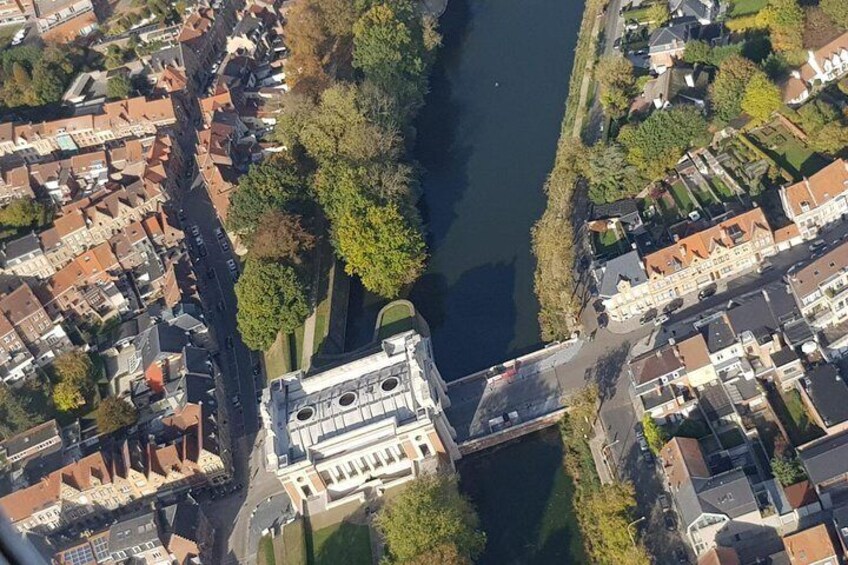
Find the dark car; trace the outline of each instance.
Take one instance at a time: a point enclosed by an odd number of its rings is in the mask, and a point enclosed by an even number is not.
[[[261,371],[261,367],[259,364],[255,364],[253,368],[253,375],[256,376],[260,375]]]
[[[669,531],[676,531],[676,526],[674,517],[671,512],[665,512],[663,518],[665,528]]]
[[[215,277],[215,273],[214,269],[210,268],[208,269],[207,270],[207,278],[210,279],[214,279]]]
[[[603,313],[598,316],[598,326],[601,330],[602,329],[607,327],[609,323],[609,318],[607,314]]]
[[[715,285],[711,285],[703,288],[698,294],[699,301],[709,297],[717,293],[717,289]]]
[[[686,551],[682,549],[679,549],[675,550],[675,556],[677,560],[678,563],[683,564],[689,563],[689,560]]]
[[[227,348],[232,349],[233,347],[233,341],[232,337],[228,336],[227,336],[225,341],[226,345]]]
[[[640,324],[645,324],[649,322],[654,319],[657,315],[657,310],[652,308],[645,312],[645,313],[640,320]]]
[[[673,300],[664,307],[664,312],[668,314],[673,312],[683,307],[684,303],[683,299],[678,298]]]

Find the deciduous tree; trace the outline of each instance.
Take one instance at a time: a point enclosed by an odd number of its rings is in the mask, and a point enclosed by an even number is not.
[[[694,145],[700,145],[708,143],[706,122],[696,109],[689,107],[677,107],[666,111],[653,113],[643,122],[636,127],[630,126],[622,129],[619,139],[626,149],[628,161],[635,166],[650,180],[658,179],[674,166],[687,149]]]
[[[843,0],[821,0],[819,6],[842,30],[848,30],[848,3]]]
[[[255,229],[260,217],[267,211],[287,208],[299,210],[306,199],[306,190],[307,182],[298,169],[296,165],[285,153],[277,157],[252,166],[247,173],[239,178],[238,185],[232,195],[227,220],[228,227],[239,234],[251,234]]]
[[[598,63],[595,74],[600,85],[600,99],[603,106],[612,116],[617,117],[627,112],[633,95],[633,89],[635,82],[632,63],[622,56],[603,56]]]
[[[137,420],[137,412],[134,406],[128,402],[120,398],[110,396],[104,399],[99,404],[95,414],[98,429],[100,433],[107,434],[112,432],[134,424]]]
[[[409,483],[401,493],[382,508],[375,519],[375,525],[386,540],[389,563],[404,563],[412,561],[428,562],[427,557],[447,550],[449,555],[455,551],[460,554],[452,561],[456,563],[465,563],[478,557],[485,546],[486,535],[478,529],[478,519],[472,505],[458,491],[456,479],[442,475],[425,475]]]
[[[775,84],[771,82],[763,72],[756,72],[746,87],[741,106],[743,111],[753,118],[761,122],[766,121],[782,104],[782,98],[780,90]]]
[[[303,323],[309,315],[310,310],[306,286],[294,268],[273,261],[258,259],[249,259],[245,269],[235,287],[238,303],[237,322],[240,333],[246,345],[255,350],[266,350],[272,345],[279,331],[291,332]]]
[[[720,66],[713,83],[710,87],[710,98],[714,112],[720,121],[728,122],[738,117],[742,110],[742,103],[748,83],[759,70],[753,62],[741,56],[733,56],[726,59]]]
[[[669,439],[669,435],[666,430],[660,427],[649,413],[647,413],[643,416],[642,423],[643,431],[645,439],[649,447],[654,454],[658,454]]]
[[[132,84],[130,79],[124,74],[118,74],[109,78],[107,84],[107,98],[111,100],[115,100],[128,98],[132,90]]]
[[[660,0],[650,5],[646,13],[645,17],[650,23],[651,28],[656,29],[663,27],[670,19],[670,14],[668,4],[664,0]]]
[[[252,257],[263,259],[283,260],[291,263],[298,264],[302,262],[303,255],[314,248],[316,237],[304,227],[302,217],[279,210],[269,210],[260,217],[257,227],[250,240],[250,252]]]
[[[596,144],[589,152],[588,159],[585,164],[584,173],[589,183],[588,195],[591,201],[596,204],[608,203],[634,196],[644,187],[645,183],[636,167],[629,163],[621,146],[617,144],[608,145]]]
[[[397,204],[391,203],[384,205],[369,203],[362,208],[353,207],[344,211],[333,226],[333,232],[339,254],[344,258],[346,273],[359,276],[365,288],[381,296],[388,298],[396,297],[403,287],[415,281],[423,271],[426,258],[425,244],[420,231],[401,212]]]
[[[783,486],[789,486],[805,479],[806,477],[803,466],[800,460],[791,448],[787,448],[775,456],[771,461],[772,472],[774,475]]]
[[[797,52],[803,48],[803,36],[805,19],[803,11],[796,0],[769,0],[769,4],[757,14],[757,19],[760,24],[768,28],[772,45],[776,51],[786,53]]]
[[[45,211],[44,206],[30,198],[17,198],[10,201],[5,207],[0,210],[0,226],[6,228],[10,227],[17,228],[27,227],[41,224],[44,220]]]

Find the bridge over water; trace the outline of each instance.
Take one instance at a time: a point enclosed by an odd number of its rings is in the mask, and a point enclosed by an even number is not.
[[[556,423],[564,411],[565,391],[561,390],[559,375],[568,369],[567,365],[579,352],[582,342],[577,339],[553,345],[448,383],[448,394],[452,405],[445,411],[457,434],[456,440],[463,456],[533,432]]]

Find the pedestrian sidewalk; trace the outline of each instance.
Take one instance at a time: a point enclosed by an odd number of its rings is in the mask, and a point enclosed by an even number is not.
[[[612,475],[610,469],[604,450],[607,440],[600,418],[595,421],[593,437],[589,439],[589,446],[600,481],[604,485],[613,483],[615,479]]]

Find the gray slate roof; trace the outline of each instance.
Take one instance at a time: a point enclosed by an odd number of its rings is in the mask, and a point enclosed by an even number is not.
[[[825,364],[816,367],[806,375],[803,381],[806,390],[812,401],[815,408],[825,423],[829,427],[837,425],[848,420],[848,386],[833,365]]]
[[[838,435],[828,437],[822,441],[800,451],[800,457],[807,471],[808,476],[814,484],[819,484],[848,474],[848,432],[844,432]]]
[[[23,257],[29,254],[41,254],[40,239],[32,232],[25,236],[9,241],[3,246],[2,253],[2,260],[5,265],[12,261]]]
[[[748,479],[741,467],[706,479],[693,479],[703,513],[723,514],[733,519],[757,510],[758,506]]]
[[[736,341],[736,337],[732,329],[723,318],[719,318],[712,321],[703,328],[702,332],[706,342],[708,349],[710,353],[715,353],[730,346]]]
[[[599,293],[600,297],[611,297],[618,293],[617,286],[621,280],[628,280],[632,287],[646,282],[647,278],[641,260],[637,251],[633,250],[606,262],[600,284]]]
[[[692,30],[698,27],[698,23],[696,19],[692,17],[686,17],[673,20],[669,26],[657,29],[651,35],[649,41],[649,47],[650,51],[659,51],[668,48],[676,43],[684,43],[689,40],[692,34]]]

